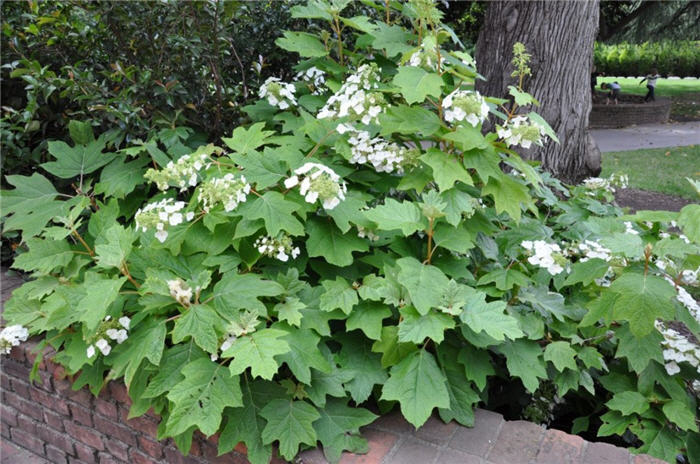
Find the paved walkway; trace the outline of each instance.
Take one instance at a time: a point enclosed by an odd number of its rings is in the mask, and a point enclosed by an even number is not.
[[[618,129],[596,129],[591,132],[601,152],[608,152],[667,147],[696,145],[700,144],[700,120],[682,123],[641,125]]]

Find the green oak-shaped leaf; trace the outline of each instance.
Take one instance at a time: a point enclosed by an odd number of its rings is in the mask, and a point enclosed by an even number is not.
[[[419,67],[407,66],[401,66],[393,79],[393,84],[397,86],[408,104],[421,103],[430,95],[438,99],[442,92],[441,88],[443,83],[442,79],[437,73],[430,73]]]
[[[417,428],[424,424],[435,407],[450,408],[450,397],[446,386],[447,380],[437,364],[432,354],[424,350],[419,350],[407,356],[399,363],[391,368],[390,377],[383,386],[381,400],[395,400],[400,403],[401,411],[406,420]]]
[[[663,405],[662,409],[667,418],[681,429],[697,432],[698,429],[694,412],[689,407],[687,403],[676,400],[671,400]]]
[[[302,32],[284,31],[284,36],[279,38],[275,42],[276,45],[285,50],[298,53],[302,57],[320,57],[328,55],[328,51],[316,36],[311,34]]]
[[[276,296],[284,293],[284,288],[277,282],[262,279],[259,275],[250,273],[244,274],[228,273],[218,282],[214,288],[214,301],[217,311],[224,317],[237,314],[240,309],[254,310],[264,314],[265,308],[262,302],[258,300],[259,297],[270,296]]]
[[[480,401],[480,397],[472,388],[465,374],[464,368],[458,361],[458,349],[447,344],[442,344],[438,349],[438,358],[440,362],[440,368],[447,381],[446,384],[450,400],[450,407],[439,409],[440,418],[446,422],[454,420],[465,426],[472,427],[474,424],[474,415],[473,406]]]
[[[671,430],[670,426],[663,426],[657,431],[650,432],[651,437],[644,440],[649,446],[646,452],[651,455],[670,463],[674,461],[680,453],[684,443],[679,435],[675,430]]]
[[[14,230],[20,230],[24,239],[38,235],[50,220],[54,218],[61,207],[61,202],[54,200],[59,194],[51,182],[40,174],[35,173],[31,176],[9,175],[5,177],[6,181],[15,188],[11,190],[0,190],[0,200],[2,204],[2,214],[5,218],[3,230],[7,232]]]
[[[315,407],[303,401],[295,401],[284,399],[274,399],[260,411],[260,415],[268,421],[262,432],[263,443],[270,444],[275,440],[279,441],[280,454],[286,459],[290,461],[295,457],[302,443],[311,446],[316,445],[317,435],[312,424],[321,417]]]
[[[400,269],[399,276],[399,281],[407,290],[414,306],[421,315],[427,314],[430,309],[438,307],[449,285],[449,280],[440,269],[432,265],[424,264],[412,257],[405,257],[396,261]]]
[[[416,344],[420,344],[424,342],[426,338],[429,338],[437,344],[441,343],[444,338],[444,331],[455,327],[455,323],[452,316],[441,312],[431,311],[424,315],[419,314],[412,306],[405,306],[401,311],[403,318],[399,325],[398,337],[400,342],[411,342]]]
[[[419,159],[431,167],[435,181],[441,192],[451,189],[454,184],[459,181],[467,185],[473,185],[472,178],[457,158],[456,156],[452,156],[437,149],[431,148]]]
[[[85,280],[82,286],[86,289],[85,296],[78,301],[75,311],[81,314],[79,320],[85,322],[85,326],[88,331],[94,331],[97,327],[104,319],[111,304],[116,300],[119,295],[119,291],[126,280],[126,277],[115,279],[109,278],[105,275],[94,272],[86,272],[85,276]]]
[[[624,415],[629,415],[634,413],[641,414],[650,408],[649,401],[641,393],[634,391],[627,391],[614,394],[613,398],[606,403],[605,404],[612,410],[620,411]]]
[[[253,201],[247,201],[240,207],[240,211],[248,220],[257,219],[261,219],[265,222],[265,227],[269,235],[276,236],[280,231],[284,231],[292,235],[299,236],[304,234],[304,227],[292,213],[300,209],[300,205],[294,202],[286,200],[281,193],[273,191],[268,191],[262,197],[258,197]]]
[[[347,406],[348,398],[342,399],[329,399],[325,407],[319,410],[321,417],[312,424],[323,447],[324,454],[330,462],[335,463],[339,461],[343,451],[348,451],[354,453],[364,453],[368,451],[367,441],[359,435],[359,428],[368,425],[378,417],[364,408],[353,407]]]
[[[177,435],[187,431],[190,427],[195,426],[206,436],[214,434],[219,428],[224,408],[242,406],[242,395],[238,376],[232,375],[226,367],[207,358],[200,358],[183,367],[182,372],[184,379],[174,386],[167,396],[173,405],[167,421],[166,429],[170,435]]]
[[[576,351],[571,346],[568,342],[560,341],[556,341],[547,345],[544,352],[544,360],[552,362],[557,370],[562,372],[567,368],[574,370],[578,368],[574,356],[576,355]]]
[[[388,198],[385,203],[369,210],[364,213],[365,217],[371,221],[377,224],[380,230],[390,231],[395,230],[401,230],[405,236],[409,236],[418,230],[422,230],[425,228],[420,210],[418,206],[412,202],[406,201],[400,203],[394,199]]]
[[[274,309],[277,313],[279,321],[284,321],[293,326],[299,327],[303,316],[300,310],[307,307],[299,298],[293,297],[287,297],[281,302],[275,305]]]
[[[269,131],[263,130],[265,123],[261,122],[252,125],[248,128],[238,127],[234,130],[231,138],[222,138],[222,141],[230,148],[236,152],[242,154],[246,154],[265,144],[267,138],[274,134],[274,131]]]
[[[277,151],[266,148],[263,154],[258,151],[250,151],[246,154],[236,154],[229,157],[239,166],[245,169],[243,172],[247,181],[255,184],[258,190],[262,190],[277,183],[288,175],[288,169]]]
[[[586,286],[592,283],[595,279],[603,277],[606,273],[610,266],[608,262],[599,258],[594,258],[583,262],[579,262],[572,264],[570,273],[564,282],[565,286],[575,285],[577,283],[581,283]]]
[[[351,232],[343,233],[330,222],[322,220],[309,220],[306,224],[306,229],[309,237],[305,244],[308,253],[310,257],[323,257],[328,263],[340,266],[347,266],[353,263],[354,259],[352,253],[356,251],[363,252],[368,250],[368,246],[367,241],[357,236],[357,234]]]
[[[346,280],[339,276],[334,280],[325,280],[321,282],[323,287],[326,291],[320,296],[320,309],[323,311],[331,311],[337,308],[341,309],[346,314],[350,314],[354,305],[359,302],[357,292]]]
[[[166,324],[164,320],[158,320],[150,319],[135,327],[131,327],[128,339],[121,345],[118,355],[115,356],[112,366],[112,371],[109,378],[118,378],[123,373],[125,382],[129,386],[139,367],[144,359],[148,359],[153,365],[159,366],[165,345],[166,328]]]
[[[72,259],[75,255],[75,252],[67,241],[63,240],[46,240],[38,238],[31,238],[27,241],[28,251],[17,256],[12,267],[29,272],[34,271],[39,274],[48,274],[55,269],[61,267],[65,267]]]
[[[195,345],[193,339],[189,342],[183,343],[172,346],[164,351],[157,373],[150,379],[146,388],[140,397],[145,398],[155,398],[170,391],[175,385],[181,381],[184,377],[181,373],[183,367],[193,361],[207,356],[200,348]]]
[[[331,372],[331,365],[321,352],[319,345],[321,337],[311,330],[307,329],[298,329],[286,326],[283,324],[276,324],[275,328],[279,327],[288,334],[283,338],[289,345],[289,351],[278,356],[278,360],[282,363],[286,363],[296,378],[301,382],[308,385],[311,383],[311,368],[327,374]]]
[[[417,346],[413,343],[401,343],[398,339],[398,326],[383,326],[381,332],[381,336],[380,340],[374,342],[372,346],[372,352],[378,353],[382,353],[381,362],[382,367],[387,368],[396,364],[412,352],[417,350]]]
[[[491,337],[502,342],[507,337],[511,339],[515,339],[524,336],[524,334],[519,327],[517,319],[505,313],[506,303],[503,301],[485,302],[486,294],[480,291],[471,289],[471,293],[467,298],[464,309],[460,315],[460,319],[472,330],[477,334],[483,331]]]
[[[146,183],[143,175],[146,171],[145,167],[149,162],[148,158],[143,157],[132,161],[126,161],[126,157],[121,157],[115,159],[102,170],[100,174],[100,181],[95,187],[95,193],[102,194],[121,199],[133,191],[137,186]]]
[[[345,388],[350,394],[353,400],[357,404],[363,403],[370,395],[375,384],[383,384],[387,378],[387,374],[381,363],[380,356],[372,352],[369,342],[364,336],[352,332],[336,338],[342,345],[341,351],[338,357],[338,363],[343,370],[352,373],[351,379],[345,383]]]
[[[624,416],[618,411],[608,411],[600,417],[603,423],[598,430],[597,435],[600,437],[614,435],[618,435],[622,436],[629,427],[637,422],[637,419],[633,416]]]
[[[396,105],[398,106],[391,106],[384,112],[379,115],[381,130],[380,134],[384,136],[390,135],[394,133],[411,134],[419,133],[428,138],[440,128],[440,121],[436,114],[422,107],[416,106]]]
[[[127,229],[118,224],[114,224],[96,239],[95,251],[98,267],[108,268],[113,267],[121,270],[123,265],[132,251],[133,243],[137,238],[136,232],[132,228]]]
[[[237,338],[229,348],[221,354],[221,358],[234,358],[229,367],[233,375],[240,374],[250,367],[253,378],[258,377],[269,380],[277,373],[279,365],[274,356],[289,352],[291,348],[284,338],[288,333],[280,329],[266,328],[248,335]]]
[[[176,321],[172,335],[173,343],[179,343],[188,337],[192,337],[196,344],[208,353],[216,353],[218,349],[218,339],[215,328],[223,327],[224,321],[213,308],[207,305],[197,305],[190,306]]]
[[[508,176],[503,175],[498,178],[489,178],[488,183],[482,188],[482,196],[491,195],[494,200],[496,212],[499,213],[505,212],[518,223],[521,217],[521,206],[535,209],[533,200],[529,193],[528,187],[512,179]]]
[[[46,171],[62,179],[68,179],[85,175],[93,172],[114,160],[114,155],[101,153],[105,146],[105,142],[102,138],[91,142],[85,145],[78,145],[71,147],[64,142],[60,141],[54,141],[48,142],[48,152],[56,158],[56,161],[46,162],[41,165]]]
[[[681,209],[678,219],[678,223],[686,236],[695,243],[700,244],[700,205],[696,204],[689,204]]]
[[[371,33],[374,37],[372,44],[373,48],[386,50],[387,56],[392,57],[400,53],[405,53],[413,48],[409,43],[413,39],[414,35],[407,32],[403,27],[396,25],[388,25],[382,22],[377,22],[375,30]]]
[[[252,464],[269,464],[272,453],[272,445],[263,443],[262,434],[266,422],[260,415],[261,410],[272,401],[284,398],[285,390],[275,382],[259,380],[250,380],[247,376],[243,376],[241,384],[243,408],[227,408],[224,413],[227,420],[226,424],[219,438],[219,455],[231,452],[239,442],[245,443],[247,450],[247,457]]]
[[[675,307],[673,303],[676,294],[672,285],[660,277],[629,272],[624,274],[614,281],[609,288],[610,291],[619,295],[614,304],[613,315],[615,319],[628,321],[633,334],[639,337],[649,334],[654,328],[654,323],[656,319],[668,320],[673,318],[675,313]]]
[[[458,356],[458,360],[464,367],[465,374],[467,379],[472,381],[480,391],[486,387],[487,377],[495,374],[490,354],[487,350],[480,349],[467,344],[460,349]]]
[[[538,378],[546,379],[547,375],[544,363],[541,358],[542,350],[540,346],[535,341],[520,339],[514,341],[505,343],[497,348],[502,354],[506,356],[506,365],[511,375],[518,377],[522,380],[523,384],[529,392],[534,393],[540,384]]]
[[[388,306],[377,302],[364,301],[354,308],[346,322],[346,327],[348,331],[358,329],[362,330],[368,338],[375,340],[381,340],[382,320],[391,316],[392,312]]]
[[[441,193],[440,196],[443,201],[446,204],[444,212],[446,221],[453,226],[457,226],[461,222],[463,214],[470,215],[475,211],[476,201],[472,196],[457,189],[451,189]]]
[[[635,372],[640,373],[645,370],[648,365],[651,361],[656,361],[662,364],[664,363],[661,345],[663,337],[659,332],[655,330],[642,337],[635,336],[630,330],[628,323],[616,329],[615,334],[618,339],[617,351],[615,356],[618,358],[626,357],[630,366]]]

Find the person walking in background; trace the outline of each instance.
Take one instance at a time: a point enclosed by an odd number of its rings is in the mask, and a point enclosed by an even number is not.
[[[648,92],[644,99],[645,102],[651,101],[655,101],[655,97],[654,93],[657,79],[661,77],[658,73],[656,68],[651,69],[651,74],[646,75],[639,83],[641,85],[646,79]]]
[[[597,85],[597,78],[600,76],[605,76],[605,73],[601,72],[597,72],[597,69],[595,65],[594,65],[591,72],[591,78],[590,82],[591,90],[592,95],[595,95],[595,89]]]

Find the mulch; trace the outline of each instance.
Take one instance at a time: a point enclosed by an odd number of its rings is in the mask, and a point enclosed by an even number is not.
[[[682,197],[631,188],[618,190],[615,195],[617,204],[622,207],[629,207],[632,211],[645,210],[656,210],[679,211],[686,205],[694,203],[690,200]]]

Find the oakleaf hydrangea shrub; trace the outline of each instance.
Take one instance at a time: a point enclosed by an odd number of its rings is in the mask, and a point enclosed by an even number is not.
[[[338,462],[342,451],[367,452],[358,430],[376,419],[375,412],[397,407],[410,423],[419,428],[433,414],[471,426],[474,406],[492,402],[490,385],[516,384],[533,401],[526,414],[548,423],[560,404],[579,404],[572,431],[625,440],[634,449],[672,461],[682,452],[696,459],[699,442],[697,414],[700,317],[696,300],[700,262],[700,205],[689,205],[678,213],[641,211],[627,215],[613,204],[613,189],[623,178],[593,180],[569,188],[520,158],[515,148],[557,142],[554,132],[534,110],[537,102],[521,87],[529,59],[522,46],[513,53],[519,85],[511,87],[512,102],[480,95],[472,90],[477,70],[432,3],[424,0],[376,5],[376,17],[344,17],[345,0],[317,0],[293,8],[293,16],[317,21],[320,33],[288,32],[277,44],[300,55],[296,82],[267,81],[256,104],[244,108],[254,122],[234,129],[220,144],[165,151],[146,145],[116,153],[103,153],[104,146],[83,123],[72,123],[75,145],[48,143],[52,159],[30,177],[6,176],[13,188],[3,192],[4,230],[21,230],[23,242],[13,266],[32,275],[6,305],[2,349],[6,352],[29,332],[56,349],[54,359],[97,395],[107,380],[119,379],[129,386],[132,418],[152,408],[161,416],[159,438],[171,437],[186,454],[195,429],[207,436],[218,433],[221,454],[244,441],[252,463],[268,463],[274,446],[289,461],[303,448],[321,445],[328,460]],[[45,174],[72,181],[75,192],[57,191]],[[497,125],[494,133],[481,133],[486,117]]]

